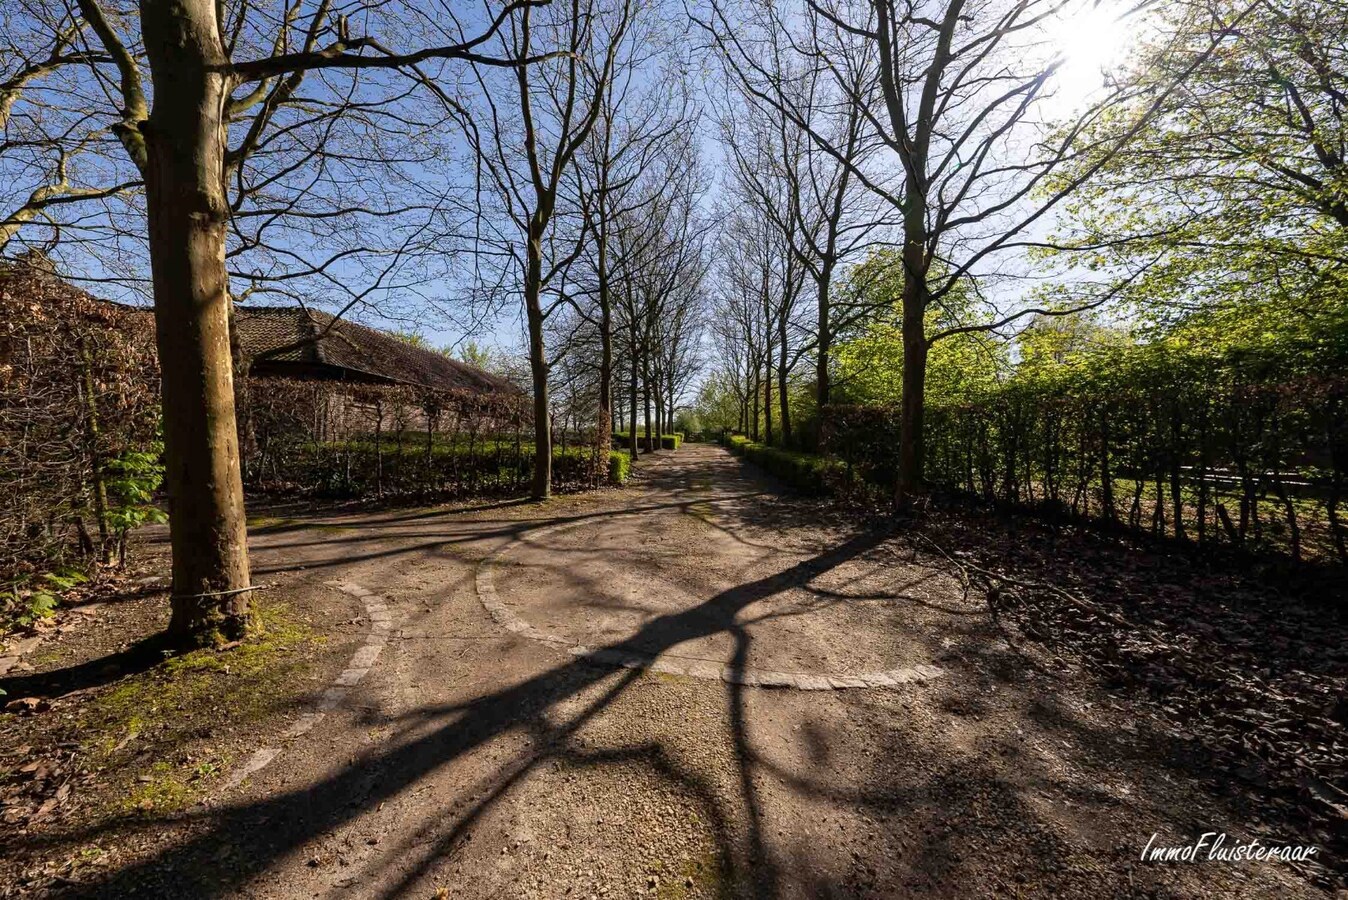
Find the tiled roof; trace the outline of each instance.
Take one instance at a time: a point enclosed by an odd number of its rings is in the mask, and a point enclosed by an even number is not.
[[[519,389],[505,379],[439,353],[414,346],[389,334],[320,312],[293,307],[238,307],[235,312],[235,321],[244,355],[253,360],[252,369],[256,374],[283,374],[290,367],[360,380],[400,383],[440,389],[519,393]],[[269,351],[289,347],[282,353],[265,356]]]

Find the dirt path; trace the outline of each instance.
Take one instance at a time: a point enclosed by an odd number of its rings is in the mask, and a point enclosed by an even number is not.
[[[887,537],[828,521],[822,505],[783,496],[718,448],[693,445],[645,467],[632,488],[594,496],[455,512],[397,512],[276,526],[255,539],[257,577],[293,583],[355,585],[383,599],[393,622],[381,655],[323,720],[206,810],[163,826],[167,839],[82,892],[104,896],[245,897],[671,897],[1131,896],[1296,897],[1325,895],[1281,863],[1144,864],[1138,859],[1149,838],[1180,845],[1209,830],[1244,838],[1249,826],[1168,762],[1170,751],[1135,728],[1135,711],[1081,679],[1038,674],[1011,650],[943,566],[898,551]],[[350,596],[333,602],[349,616]]]

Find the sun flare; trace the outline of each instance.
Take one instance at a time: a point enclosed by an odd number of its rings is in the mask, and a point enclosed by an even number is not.
[[[1103,84],[1104,72],[1122,63],[1134,43],[1137,25],[1126,16],[1127,7],[1117,2],[1082,3],[1074,12],[1067,14],[1047,30],[1050,52],[1061,58],[1062,62],[1055,79],[1057,105],[1066,109],[1075,107]]]

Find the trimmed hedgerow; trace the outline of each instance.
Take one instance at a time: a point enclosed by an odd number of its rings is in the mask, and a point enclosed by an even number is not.
[[[738,455],[743,455],[745,447],[753,443],[750,438],[745,435],[734,433],[723,433],[720,439],[720,443]]]
[[[425,499],[450,499],[472,496],[509,495],[527,490],[532,475],[534,454],[532,446],[506,437],[476,440],[475,444],[390,444],[362,439],[306,444],[291,449],[270,474],[272,478],[256,487],[272,494],[308,494],[327,497],[415,497]],[[580,490],[607,481],[618,485],[615,475],[626,477],[626,472],[616,468],[612,457],[624,455],[611,451],[608,461],[591,447],[553,448],[552,474],[554,487],[560,490]]]
[[[662,434],[660,438],[660,448],[666,450],[676,450],[684,441],[684,434],[680,432]],[[612,435],[614,449],[625,449],[629,447],[630,431],[614,431]],[[644,433],[639,433],[637,437],[637,445],[640,450],[649,450],[656,440],[654,431],[648,439]]]
[[[844,474],[844,467],[839,461],[811,454],[788,450],[754,442],[744,435],[732,434],[723,436],[722,443],[735,453],[768,472],[793,488],[804,493],[819,495],[832,493],[835,485]]]
[[[622,485],[630,478],[631,458],[627,453],[619,451],[610,451],[608,473],[608,479],[611,485]]]

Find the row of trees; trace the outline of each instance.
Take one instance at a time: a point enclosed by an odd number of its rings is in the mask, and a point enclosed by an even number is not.
[[[704,413],[773,441],[810,445],[814,434],[800,422],[830,400],[874,400],[900,406],[896,491],[900,503],[922,487],[931,378],[942,401],[1005,376],[1021,359],[1015,337],[1104,308],[1143,327],[1122,340],[1154,339],[1155,331],[1200,317],[1229,343],[1293,329],[1323,341],[1337,332],[1346,305],[1344,288],[1348,62],[1342,53],[1348,25],[1344,4],[1272,0],[1141,5],[1115,25],[1138,34],[1133,57],[1073,108],[1057,100],[1064,48],[1048,39],[1054,24],[1082,14],[1088,5],[1069,2],[814,0],[768,5],[709,0],[695,18],[721,63],[729,96],[722,130],[730,162],[730,213],[759,237],[749,249],[732,240],[724,255],[716,336],[721,364],[699,399]],[[813,386],[799,373],[812,367]]]
[[[1341,313],[1345,223],[1343,3],[1296,0],[1226,0],[1147,7],[1137,59],[1070,113],[1053,101],[1063,57],[1046,30],[1090,6],[1090,0],[809,0],[770,4],[717,0],[669,9],[656,0],[507,0],[428,15],[417,2],[291,0],[266,8],[250,3],[29,0],[3,14],[16,50],[0,64],[0,240],[6,253],[37,246],[89,277],[130,285],[147,258],[156,315],[174,565],[172,630],[184,643],[235,637],[247,627],[248,570],[236,429],[230,311],[235,300],[271,294],[344,312],[377,302],[385,315],[452,297],[466,327],[514,310],[524,324],[534,408],[534,496],[548,495],[553,420],[609,422],[665,430],[710,345],[721,361],[703,393],[771,441],[809,442],[811,411],[835,400],[860,361],[889,359],[883,336],[898,338],[898,501],[922,489],[928,380],[948,347],[986,349],[1028,325],[1121,301],[1136,302],[1158,323],[1250,305],[1317,330]],[[723,176],[719,201],[710,203],[702,134],[720,137]],[[689,35],[700,36],[716,71],[699,90]]]
[[[612,418],[617,364],[628,362],[665,421],[696,360],[705,226],[697,211],[699,162],[675,18],[649,0],[513,0],[428,14],[418,3],[289,1],[274,5],[204,2],[126,4],[116,0],[32,0],[2,14],[16,47],[0,69],[1,250],[46,250],[68,271],[117,286],[137,286],[147,258],[157,327],[173,569],[172,634],[185,644],[234,639],[247,630],[249,587],[233,372],[247,363],[229,338],[232,302],[270,295],[343,313],[374,304],[387,316],[449,296],[472,322],[518,309],[526,325],[534,408],[533,496],[549,494],[554,370],[570,385],[593,379],[601,428]]]

